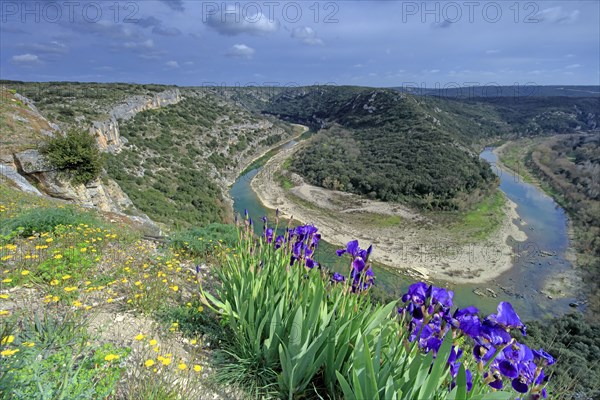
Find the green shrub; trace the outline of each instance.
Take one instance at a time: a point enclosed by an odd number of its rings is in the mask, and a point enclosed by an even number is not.
[[[54,231],[56,227],[61,226],[85,224],[91,225],[95,225],[99,224],[99,220],[91,213],[78,210],[73,207],[61,207],[59,208],[37,208],[28,210],[18,215],[3,222],[2,227],[0,227],[0,234],[5,235],[15,232],[22,236],[30,236],[35,232],[41,233]]]
[[[69,173],[73,183],[80,184],[85,184],[98,177],[103,167],[103,160],[94,138],[88,133],[84,131],[70,131],[64,136],[58,136],[49,140],[42,150],[48,160],[57,168]]]

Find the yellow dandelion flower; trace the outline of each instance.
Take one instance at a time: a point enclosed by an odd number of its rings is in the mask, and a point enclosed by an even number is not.
[[[67,275],[62,276],[62,280],[67,280],[71,278],[71,275],[67,274]]]
[[[177,292],[179,289],[180,288],[176,285],[172,286],[169,288],[175,292]]]
[[[6,278],[2,280],[2,283],[8,283],[12,282],[12,279],[8,278]]]
[[[75,300],[72,304],[74,307],[81,307],[83,305],[79,300]]]
[[[116,360],[120,358],[120,356],[115,354],[109,354],[104,357],[105,362],[106,361],[111,361]]]
[[[133,284],[136,286],[139,286],[143,283],[141,281],[137,281]]]
[[[181,363],[178,365],[178,369],[181,371],[183,371],[187,370],[187,365],[185,363]]]
[[[51,286],[55,286],[59,284],[59,281],[55,279],[53,279],[50,283]]]
[[[156,346],[158,342],[156,341],[158,340],[153,339],[151,340],[150,340],[149,344],[152,346]]]
[[[35,343],[33,342],[23,342],[22,345],[26,347],[34,347],[35,345]]]
[[[60,254],[56,254],[54,257],[54,259],[62,259],[63,257],[64,256]]]
[[[14,341],[14,337],[13,335],[9,335],[2,338],[0,342],[2,344],[9,344],[13,342]]]
[[[199,372],[202,371],[202,366],[197,364],[195,365],[194,365],[193,369],[195,372]]]
[[[146,336],[140,333],[140,335],[139,333],[136,337],[135,335],[135,340],[139,341],[143,340]]]
[[[151,359],[149,359],[145,361],[144,365],[147,367],[153,367],[151,366],[155,365],[155,361]]]
[[[23,270],[21,273],[21,275],[26,276],[30,274],[30,271],[26,270]]]
[[[115,301],[114,300],[113,298],[108,298],[107,301],[107,303],[111,303]]]
[[[0,294],[0,299],[8,299],[9,297],[9,295],[7,294]]]
[[[71,287],[65,287],[64,290],[65,292],[69,292],[76,291],[78,288],[74,286],[69,286]]]
[[[197,340],[195,339],[193,339],[189,342],[193,345],[197,344]]]
[[[44,241],[48,243],[49,243],[53,242],[53,238],[48,238]]]
[[[9,315],[9,311],[5,310],[0,310],[0,316],[4,316]]]
[[[167,366],[171,364],[172,359],[170,358],[165,358],[161,360],[161,363],[165,366]]]
[[[20,351],[18,350],[20,349],[16,349],[12,350],[7,349],[0,352],[0,355],[4,357],[8,357],[13,355]]]

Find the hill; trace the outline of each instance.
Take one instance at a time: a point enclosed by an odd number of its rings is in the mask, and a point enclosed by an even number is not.
[[[598,126],[600,97],[532,97],[513,98],[507,97],[456,99],[438,97],[416,96],[389,89],[323,86],[291,89],[276,92],[264,107],[264,111],[284,119],[299,122],[321,130],[309,146],[292,160],[290,169],[306,178],[310,183],[327,188],[351,192],[386,201],[404,202],[421,207],[440,209],[452,209],[463,208],[471,203],[472,193],[486,191],[494,185],[494,179],[490,170],[478,160],[476,152],[484,144],[500,138],[512,138],[521,136],[596,130]]]

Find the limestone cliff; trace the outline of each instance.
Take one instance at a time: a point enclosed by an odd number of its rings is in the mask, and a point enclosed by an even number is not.
[[[126,193],[122,191],[118,184],[104,173],[98,178],[84,185],[71,183],[64,174],[49,164],[38,150],[45,137],[63,134],[59,126],[49,121],[38,111],[33,101],[5,88],[1,88],[0,116],[12,122],[2,126],[0,138],[0,173],[21,190],[64,200],[88,207],[96,208],[101,211],[119,214],[127,213],[136,215],[137,222],[146,225],[148,233],[160,234],[160,229],[146,215],[136,210]],[[178,89],[159,93],[152,97],[134,96],[116,106],[110,112],[108,121],[95,121],[89,131],[95,135],[100,149],[104,151],[117,152],[126,141],[119,136],[118,120],[127,120],[138,112],[176,103],[182,99]]]
[[[120,136],[119,127],[119,120],[125,121],[132,118],[138,113],[142,111],[154,109],[169,105],[175,104],[181,101],[182,97],[178,89],[174,89],[158,93],[151,97],[143,96],[131,96],[108,112],[110,117],[106,120],[93,122],[89,132],[96,138],[98,145],[101,150],[115,154],[119,153],[127,140]]]

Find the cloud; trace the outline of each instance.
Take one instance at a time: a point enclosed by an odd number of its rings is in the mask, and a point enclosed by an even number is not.
[[[183,1],[181,0],[160,0],[161,2],[165,4],[170,8],[175,11],[183,12],[185,9],[183,5]]]
[[[123,43],[123,48],[128,49],[135,50],[139,50],[141,51],[154,48],[154,42],[152,39],[148,39],[144,41],[134,42],[132,41]]]
[[[271,20],[266,16],[260,12],[256,14],[249,15],[245,15],[240,7],[239,2],[234,5],[228,5],[223,9],[218,10],[214,13],[211,13],[206,20],[206,24],[221,34],[231,36],[242,34],[260,35],[272,33],[278,30],[280,24],[275,20]]]
[[[100,66],[98,67],[94,67],[93,69],[97,71],[106,72],[112,72],[116,69],[110,66]]]
[[[231,57],[244,58],[251,58],[255,53],[255,49],[252,48],[244,44],[236,44],[231,47],[227,53],[227,55]]]
[[[488,49],[490,50],[486,50],[485,53],[489,55],[497,54],[501,52],[500,50],[496,49]]]
[[[137,24],[142,27],[145,28],[153,26],[158,26],[162,24],[162,21],[152,16],[145,18],[141,18],[137,20]]]
[[[28,65],[35,65],[40,63],[41,62],[38,56],[33,54],[27,53],[26,54],[16,55],[12,57],[10,61],[14,64],[27,66]]]
[[[577,64],[571,64],[566,66],[565,68],[567,69],[571,69],[580,68],[581,66],[582,65],[575,63]]]
[[[171,36],[169,37],[177,36],[181,34],[181,32],[179,29],[172,27],[165,27],[161,25],[157,26],[155,26],[152,31],[152,33],[163,36]]]
[[[532,17],[532,19],[536,19],[540,21],[547,21],[552,23],[563,24],[567,24],[575,22],[578,18],[580,12],[579,10],[575,10],[571,12],[564,11],[562,7],[558,6],[545,9],[541,11]]]
[[[65,54],[69,52],[69,47],[64,44],[57,41],[51,41],[53,42],[42,43],[38,43],[20,44],[18,47],[27,51],[38,53],[47,54]]]
[[[448,20],[444,20],[440,23],[433,23],[431,24],[432,28],[437,29],[446,29],[452,26],[452,22]]]
[[[181,32],[179,29],[172,27],[168,27],[164,26],[162,21],[152,16],[148,17],[139,19],[137,23],[140,26],[144,28],[153,27],[152,33],[163,36],[177,36],[181,34]]]
[[[173,60],[171,61],[169,61],[165,64],[167,67],[175,69],[180,67],[178,62]]]
[[[298,39],[303,43],[309,45],[323,45],[324,43],[322,39],[318,38],[315,31],[310,27],[295,27],[291,33],[291,37]]]

